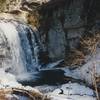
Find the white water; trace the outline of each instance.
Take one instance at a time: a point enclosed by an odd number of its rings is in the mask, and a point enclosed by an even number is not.
[[[6,71],[11,72],[11,73],[17,75],[15,76],[25,75],[26,78],[26,73],[30,73],[35,71],[38,66],[38,46],[36,42],[36,38],[34,32],[27,26],[23,24],[13,21],[0,21],[0,68],[2,68]],[[27,39],[30,38],[32,39]]]

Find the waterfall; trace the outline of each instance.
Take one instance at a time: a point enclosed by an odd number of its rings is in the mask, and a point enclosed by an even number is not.
[[[28,26],[19,22],[18,22],[11,20],[10,21],[4,20],[0,20],[0,68],[2,68],[7,72],[9,72],[15,75],[21,75],[25,73],[32,73],[36,71],[39,67],[38,58],[39,47],[35,32],[33,32],[33,30]]]

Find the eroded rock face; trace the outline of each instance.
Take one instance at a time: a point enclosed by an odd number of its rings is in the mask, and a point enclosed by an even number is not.
[[[65,3],[61,3],[60,0],[55,0],[56,4],[54,2],[54,6],[52,6],[53,4],[51,3],[47,4],[47,7],[46,4],[45,4],[40,13],[40,16],[42,11],[43,15],[42,16],[44,17],[45,25],[43,23],[42,23],[40,27],[42,26],[42,29],[40,29],[40,34],[42,33],[41,37],[45,37],[43,38],[42,39],[43,43],[47,49],[50,59],[55,60],[61,59],[66,57],[68,52],[69,51],[73,49],[78,49],[79,47],[80,39],[85,35],[90,34],[88,33],[93,33],[93,34],[98,30],[99,32],[99,24],[97,24],[97,22],[99,23],[98,17],[99,19],[99,12],[95,9],[100,9],[100,7],[96,6],[97,4],[98,6],[99,2],[95,0],[88,1],[84,0],[72,0],[64,2],[64,0],[62,1]],[[44,26],[44,28],[43,29],[43,24]],[[47,27],[48,25],[49,27],[49,28]],[[93,16],[91,15],[94,14]],[[45,30],[46,29],[48,30]]]
[[[61,59],[65,58],[66,54],[68,51],[68,50],[72,49],[76,49],[79,43],[79,41],[81,37],[84,33],[85,29],[84,24],[84,19],[81,18],[82,11],[84,7],[83,3],[84,3],[85,0],[79,0],[73,1],[75,0],[68,2],[65,3],[67,4],[58,5],[56,5],[60,7],[59,8],[55,8],[57,9],[52,8],[52,4],[50,8],[50,4],[48,9],[49,11],[49,13],[45,11],[44,13],[47,13],[44,15],[49,15],[49,17],[52,17],[50,25],[51,25],[51,26],[48,31],[46,36],[45,37],[45,43],[44,43],[47,48],[49,55],[50,59],[55,60]],[[50,24],[47,21],[46,25]],[[42,32],[45,34],[45,31]],[[69,2],[69,6],[68,4]],[[57,1],[56,2],[57,4]]]
[[[31,6],[37,6],[41,5],[42,2],[46,2],[46,3],[42,5],[40,9],[41,9],[40,12],[36,12],[39,13],[38,21],[39,19],[41,22],[41,17],[42,19],[42,23],[40,22],[40,24],[38,28],[40,28],[40,32],[41,40],[44,51],[47,51],[50,59],[52,60],[56,60],[64,58],[66,54],[66,50],[72,48],[76,48],[77,44],[78,43],[81,36],[84,32],[84,27],[82,27],[84,23],[84,20],[81,19],[81,15],[83,7],[83,1],[86,1],[84,0],[70,1],[66,2],[66,4],[63,4],[64,0],[61,2],[61,6],[60,4],[60,0],[51,1],[43,0],[44,1],[37,0],[33,1],[33,0],[14,0],[13,2],[10,0],[5,0],[5,2],[1,4],[4,4],[3,8],[3,12],[4,11],[12,12],[12,10],[20,9],[18,8],[22,7],[20,8],[24,10],[32,11],[34,12],[34,8]],[[28,15],[29,23],[33,26],[34,26],[36,22],[34,21],[33,23],[34,18],[34,14],[33,13],[33,18],[29,16]],[[14,16],[18,15],[15,10],[15,13]],[[38,11],[38,8],[35,7],[37,11]],[[68,3],[70,4],[68,6],[67,2]],[[38,5],[35,4],[37,3]],[[54,8],[53,6],[54,4]],[[56,11],[55,9],[56,7]],[[41,13],[42,11],[42,15]],[[14,10],[13,12],[14,13]],[[27,20],[27,17],[26,18]]]
[[[10,0],[6,0],[6,3],[4,3],[4,8],[7,9],[8,12],[12,10],[20,9],[25,11],[28,12],[27,17],[25,17],[28,21],[27,23],[34,27],[35,26],[38,28],[40,37],[41,39],[41,46],[45,52],[48,52],[48,55],[51,60],[56,61],[54,60],[64,59],[67,55],[68,51],[69,51],[72,49],[77,49],[79,46],[80,38],[85,34],[91,33],[90,32],[90,31],[94,33],[96,31],[94,30],[99,30],[100,22],[100,16],[99,11],[100,7],[98,6],[100,2],[97,0],[13,0],[13,2]],[[14,16],[19,15],[15,13]],[[2,9],[5,11],[7,10]],[[20,12],[22,13],[24,12]],[[24,14],[20,14],[22,15]]]
[[[49,30],[48,35],[48,43],[47,44],[48,48],[47,46],[49,53],[49,57],[53,59],[53,60],[57,59],[56,60],[58,59],[59,61],[59,58],[63,58],[65,55],[65,51],[66,47],[65,49],[66,42],[65,33],[63,29],[62,30],[62,26],[59,20],[57,21],[56,22],[57,25],[56,25],[52,28]]]

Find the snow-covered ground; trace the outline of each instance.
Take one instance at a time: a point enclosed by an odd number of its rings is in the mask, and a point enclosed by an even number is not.
[[[52,99],[53,100],[96,100],[94,91],[88,87],[81,85],[77,83],[67,83],[61,86],[46,86],[38,87],[36,88],[43,92],[46,92]],[[84,63],[84,65],[73,70],[67,69],[69,68],[65,68],[63,69],[65,72],[65,76],[70,76],[74,78],[83,80],[88,84],[93,84],[93,77],[94,69],[95,71],[95,75],[96,73],[97,77],[100,77],[100,51],[99,53],[100,49],[99,47],[96,52],[96,55],[94,57],[90,56],[86,63],[85,65]],[[50,66],[54,66],[52,64],[49,66],[49,70],[51,68],[51,69],[54,67],[50,67]],[[94,68],[94,63],[95,65],[95,69]]]
[[[20,90],[25,91],[33,92],[34,93],[38,95],[42,96],[43,94],[39,92],[40,91],[32,87],[28,86],[24,86],[16,81],[16,77],[13,75],[9,73],[4,72],[4,70],[2,69],[0,69],[0,100],[1,100],[1,98],[1,95],[4,95],[4,99],[2,99],[3,100],[30,100],[29,97],[28,97],[22,93],[23,94],[13,94],[12,89],[14,89],[14,88],[20,91]],[[4,93],[1,92],[2,90],[3,92]],[[7,91],[9,92],[4,92]]]
[[[40,93],[39,90],[49,97],[52,99],[50,100],[96,100],[94,91],[91,89],[85,86],[81,85],[77,83],[69,83],[71,82],[62,85],[54,86],[47,86],[49,85],[44,86],[40,86],[32,88],[33,87],[27,86],[25,87],[18,83],[16,80],[15,76],[14,76],[11,74],[7,73],[2,70],[0,70],[0,87],[1,89],[8,88],[15,88],[24,89],[30,91],[35,91],[36,93]],[[24,99],[19,99],[22,100]],[[26,100],[28,100],[27,98]]]
[[[25,86],[27,87],[20,85],[22,84],[18,83],[15,76],[9,73],[4,72],[4,70],[2,69],[0,69],[0,89],[5,88],[19,88],[27,90],[34,91],[40,93],[38,90],[33,88],[29,86]]]
[[[85,63],[87,64],[82,65],[84,66],[79,67],[74,70],[71,70],[71,71],[68,69],[64,69],[66,77],[67,76],[72,76],[72,77],[77,79],[86,80],[84,81],[90,84],[94,83],[93,82],[93,76],[94,78],[93,74],[94,74],[98,77],[100,77],[100,48],[98,48],[96,52],[96,55],[93,57],[91,56],[90,60]]]
[[[39,86],[35,88],[38,89],[42,92],[46,93],[46,95],[48,95],[51,99],[52,100],[96,100],[95,95],[93,90],[85,86],[81,85],[77,83],[67,83],[60,86],[47,86],[49,85]]]

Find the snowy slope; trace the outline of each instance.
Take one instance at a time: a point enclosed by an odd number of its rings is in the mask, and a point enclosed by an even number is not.
[[[62,85],[63,86],[59,89],[54,90],[51,94],[52,100],[97,100],[92,96],[94,95],[93,90],[89,89],[89,88],[76,83],[70,83],[66,84]]]

